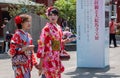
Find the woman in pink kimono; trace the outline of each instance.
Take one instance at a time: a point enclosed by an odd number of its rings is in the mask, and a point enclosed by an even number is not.
[[[10,55],[12,59],[14,58],[14,61],[13,59],[12,62],[12,66],[15,74],[15,78],[31,78],[30,73],[32,69],[33,66],[36,66],[37,68],[37,63],[34,53],[33,48],[34,50],[34,46],[32,42],[32,38],[28,32],[26,31],[30,29],[31,22],[31,18],[30,16],[26,14],[23,14],[15,17],[15,22],[18,29],[16,30],[11,40],[10,45],[9,55]],[[25,61],[23,62],[22,63],[17,60]],[[24,58],[22,57],[21,59],[21,56],[25,56]],[[23,60],[27,59],[26,60],[26,61]],[[15,58],[16,56],[16,60]],[[16,61],[18,62],[15,62]]]
[[[58,18],[58,14],[59,14],[57,9],[53,7],[49,7],[47,10],[47,13],[46,14],[49,20],[49,21],[42,30],[40,37],[40,40],[38,42],[38,48],[37,57],[40,58],[40,62],[39,66],[40,70],[39,71],[43,73],[45,76],[45,78],[61,78],[61,74],[64,70],[64,68],[59,57],[61,52],[64,50],[63,46],[66,41],[67,43],[67,40],[62,40],[62,32],[61,28],[57,23]]]

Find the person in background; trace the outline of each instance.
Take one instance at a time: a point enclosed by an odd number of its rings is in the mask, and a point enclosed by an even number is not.
[[[70,33],[70,28],[68,27],[67,26],[63,32],[63,39],[71,39],[71,43],[76,43],[76,35],[71,32]]]
[[[3,43],[4,47],[3,45],[4,50],[3,48],[4,53],[8,53],[7,52],[9,48],[9,44],[10,38],[8,41],[8,35],[10,34],[8,30],[8,27],[6,32],[5,30],[4,30],[5,36],[4,45]],[[5,28],[8,22],[8,18],[5,17],[3,20],[3,23],[1,27],[3,29]]]
[[[31,16],[30,16],[26,14],[22,14],[20,15],[19,15],[15,17],[15,21],[17,28],[17,29],[14,34],[10,42],[10,47],[9,52],[8,52],[11,58],[15,58],[16,56],[16,59],[12,60],[12,66],[15,74],[15,78],[31,78],[31,74],[30,73],[31,71],[33,66],[36,66],[34,67],[38,68],[36,58],[34,54],[34,47],[31,35],[26,31],[30,30],[31,26]],[[16,61],[17,61],[17,63],[13,63]],[[22,63],[22,65],[20,61],[23,61]],[[23,57],[24,55],[24,59]],[[23,60],[27,60],[25,61]]]
[[[114,46],[115,47],[117,47],[116,39],[115,34],[116,36],[116,30],[118,25],[119,24],[115,22],[115,17],[113,16],[111,16],[111,21],[109,23],[109,30],[110,28],[109,34],[110,32],[109,45],[112,45],[111,44],[112,39],[113,40]],[[110,46],[110,47],[111,47],[112,46]]]
[[[6,27],[6,25],[8,22],[8,18],[4,18],[3,21],[3,23],[1,27],[2,28]]]
[[[9,49],[10,45],[10,41],[12,37],[12,34],[8,31],[6,31],[6,36],[4,44],[5,47],[4,48],[5,53],[7,53]]]

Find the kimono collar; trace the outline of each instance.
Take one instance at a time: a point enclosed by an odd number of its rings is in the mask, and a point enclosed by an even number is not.
[[[51,23],[47,23],[47,25],[58,30],[59,28],[59,26],[56,22],[56,24]]]
[[[23,30],[22,29],[18,29],[18,31],[24,34],[26,34],[28,33]]]

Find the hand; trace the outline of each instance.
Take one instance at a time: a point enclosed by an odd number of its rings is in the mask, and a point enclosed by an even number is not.
[[[64,38],[64,43],[69,43],[69,38],[65,39]]]
[[[42,73],[42,69],[38,71],[38,72],[39,77]]]
[[[6,25],[3,24],[1,27],[2,28],[4,28]]]
[[[34,47],[36,46],[32,45],[28,45],[28,50],[34,50]]]
[[[34,45],[26,45],[28,46],[23,46],[22,49],[22,51],[26,51],[33,50],[34,49]]]
[[[37,65],[36,63],[35,68],[39,70],[40,69],[41,69],[38,63]]]
[[[42,66],[43,62],[43,58],[41,58],[39,64],[36,66],[39,71],[38,70],[39,77],[42,73],[42,69],[43,71]]]
[[[42,68],[40,64],[36,64],[35,67],[37,70],[38,68],[38,75],[40,76],[42,73]]]
[[[70,41],[75,41],[76,39],[76,37],[72,37],[74,38],[70,38]]]
[[[68,43],[73,41],[77,39],[73,37],[74,38],[70,38],[64,39],[64,43]]]
[[[42,68],[41,64],[37,64],[36,66],[35,64],[36,69],[38,69],[38,75],[40,76],[42,73]]]
[[[22,51],[27,51],[28,47],[29,46],[23,46],[22,49]]]

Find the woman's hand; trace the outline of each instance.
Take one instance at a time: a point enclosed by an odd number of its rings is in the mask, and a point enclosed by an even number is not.
[[[39,77],[42,73],[42,63],[43,59],[41,57],[39,64],[38,63],[38,68],[39,72],[38,70]]]
[[[39,71],[38,72],[39,77],[42,73],[42,69],[41,64],[35,64],[35,68]]]
[[[28,46],[23,46],[22,49],[22,51],[27,51]]]
[[[42,73],[42,68],[40,68],[38,72],[39,77]]]
[[[42,65],[40,64],[38,64],[34,66],[36,67],[34,68],[38,69],[38,75],[40,76],[42,73]]]
[[[26,45],[28,46],[23,46],[22,49],[22,51],[29,51],[34,50],[34,45]]]
[[[36,46],[32,45],[28,45],[28,50],[34,50],[34,47]]]
[[[64,39],[64,43],[68,43],[73,41],[77,39],[73,37],[74,38],[70,38]]]
[[[35,68],[39,70],[40,69],[41,69],[38,63],[37,65],[36,63]]]

